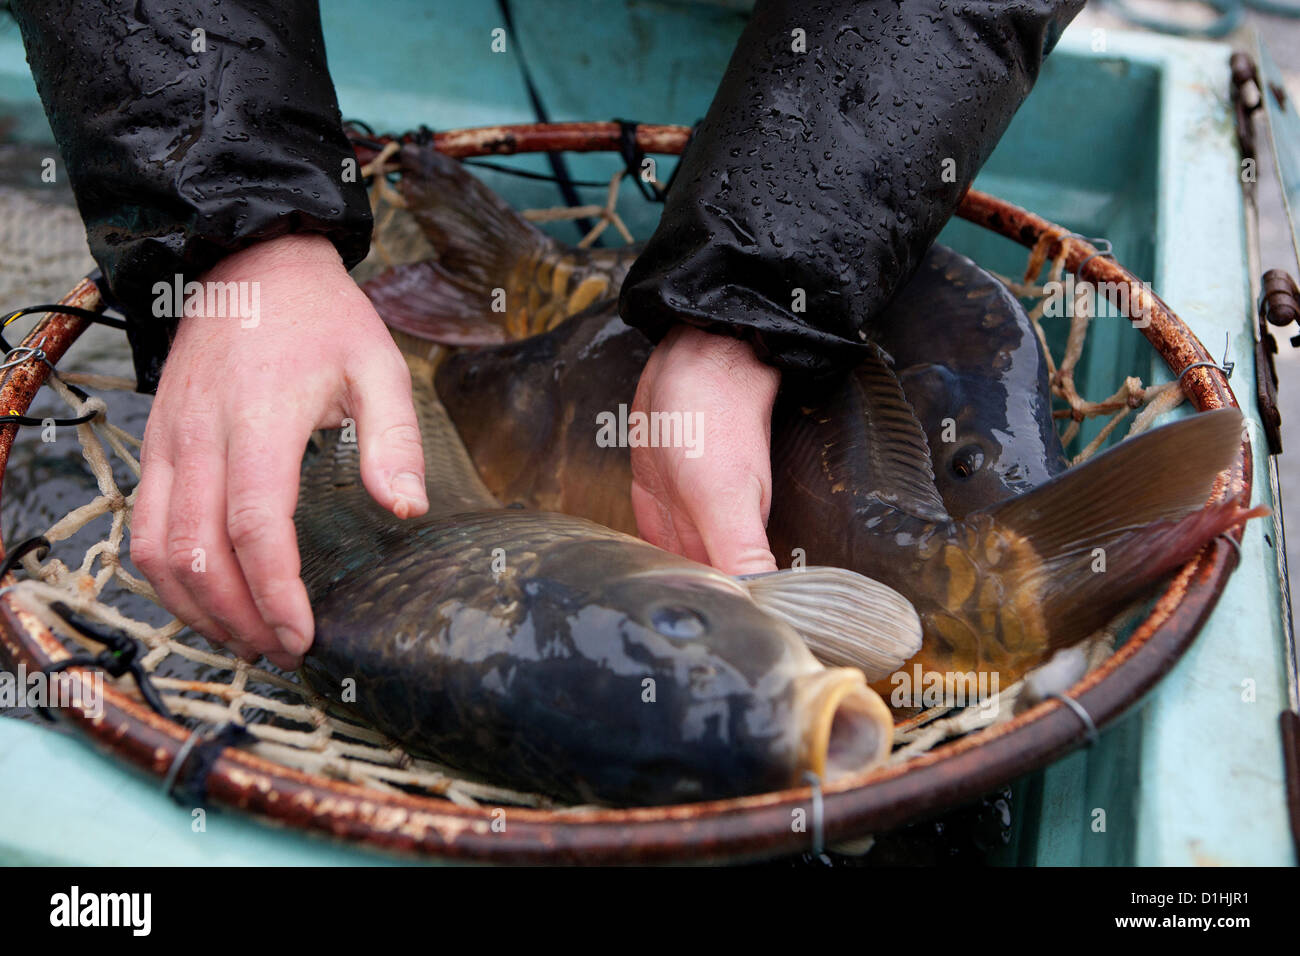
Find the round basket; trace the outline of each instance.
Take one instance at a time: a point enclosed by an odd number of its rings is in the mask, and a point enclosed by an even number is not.
[[[961,737],[899,765],[882,767],[813,792],[807,787],[723,801],[638,809],[566,811],[511,808],[508,828],[495,828],[492,808],[462,806],[448,800],[368,787],[286,767],[232,746],[220,752],[205,783],[210,801],[283,824],[391,850],[455,860],[506,863],[644,863],[757,858],[808,851],[815,837],[831,844],[890,829],[962,802],[970,801],[1060,757],[1089,739],[1091,731],[1074,707],[1049,699],[998,725]],[[1239,558],[1235,542],[1219,537],[1176,574],[1119,649],[1067,694],[1098,728],[1113,722],[1150,690],[1184,653],[1213,608]],[[58,710],[59,719],[113,757],[163,780],[192,737],[185,727],[158,716],[132,695],[106,684],[101,716],[74,707]],[[1101,283],[1136,283],[1132,273],[1067,230],[998,198],[970,190],[957,215],[1030,248],[1040,263],[1055,255],[1080,279]],[[620,123],[566,123],[492,127],[431,134],[434,147],[455,158],[543,151],[615,151],[627,149],[629,128]],[[1142,330],[1198,411],[1238,405],[1224,375],[1187,326],[1161,300],[1143,291],[1149,321]],[[24,341],[44,354],[9,368],[0,382],[0,409],[24,414],[53,367],[88,325],[83,317],[47,314]],[[8,590],[0,594],[0,655],[10,668],[41,669],[70,656],[62,642]],[[641,125],[633,130],[635,145],[646,153],[679,154],[690,135],[686,127]],[[1245,441],[1233,466],[1217,478],[1213,501],[1249,494],[1252,478],[1251,446]],[[102,307],[95,285],[82,280],[62,303],[94,310]],[[17,429],[1,428],[0,479]],[[377,151],[373,141],[357,148],[363,162]],[[813,822],[805,829],[791,826],[800,814]]]

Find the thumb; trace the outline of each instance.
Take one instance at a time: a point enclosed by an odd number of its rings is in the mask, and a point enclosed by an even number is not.
[[[409,373],[401,361],[401,374],[374,362],[355,381],[352,391],[363,484],[375,501],[402,519],[424,513],[428,508],[424,474],[424,459],[420,433],[412,400]]]
[[[751,476],[752,480],[728,494],[716,497],[695,510],[692,517],[703,541],[711,565],[727,574],[738,575],[775,571],[777,567],[767,536],[763,518],[766,508],[764,485],[758,476]]]

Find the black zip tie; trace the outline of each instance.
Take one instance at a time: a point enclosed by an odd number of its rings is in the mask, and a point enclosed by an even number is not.
[[[624,162],[628,176],[632,178],[641,194],[647,201],[661,203],[665,202],[666,192],[655,183],[646,181],[642,176],[642,164],[647,156],[636,140],[639,123],[616,118],[613,121],[619,124],[619,152]]]
[[[164,779],[163,786],[164,793],[181,807],[206,807],[208,795],[208,780],[218,759],[226,748],[239,745],[254,738],[243,724],[228,722],[205,737],[197,729],[192,732],[178,751]],[[193,767],[186,772],[186,766],[191,763]]]
[[[38,556],[38,560],[42,560],[51,548],[51,544],[46,537],[39,535],[25,539],[8,552],[0,566],[0,581],[15,568],[20,560],[33,550],[42,549],[45,553]]]
[[[58,426],[71,426],[87,423],[95,419],[101,412],[92,411],[73,418],[38,418],[12,412],[8,413],[0,413],[0,427],[11,424],[22,426],[43,426],[48,423]],[[20,365],[28,361],[44,361],[54,369],[45,352],[38,346],[20,346],[6,351],[3,363],[0,363],[0,371]],[[88,401],[90,397],[86,392],[74,385],[65,383],[70,392],[82,402]],[[14,358],[15,353],[24,352],[20,358]],[[0,335],[0,345],[4,345],[3,337]]]
[[[119,629],[102,630],[60,602],[55,602],[49,606],[68,626],[90,640],[105,645],[105,649],[97,654],[80,653],[42,668],[40,672],[51,675],[73,667],[99,667],[114,678],[130,674],[146,703],[154,712],[168,720],[175,720],[140,662],[140,643]],[[36,709],[49,721],[55,720],[45,707]]]
[[[63,419],[41,419],[23,415],[13,414],[0,416],[0,427],[11,424],[21,426],[43,426],[49,424],[57,426],[73,426],[88,423],[94,419],[99,413],[97,410],[75,418]]]
[[[5,364],[9,364],[15,351],[28,350],[18,362],[36,359],[51,365],[43,350],[38,346],[23,346],[11,347],[3,335],[3,330],[15,320],[25,315],[51,313],[71,315],[111,327],[126,330],[128,326],[126,320],[112,317],[99,312],[75,306],[56,304],[42,304],[21,308],[4,314],[4,318],[0,322],[0,351],[5,355]],[[100,289],[103,296],[101,279],[96,272],[86,278],[90,278]]]
[[[1227,360],[1230,353],[1230,333],[1225,332],[1225,345],[1224,356],[1220,364],[1213,361],[1202,361],[1189,364],[1179,375],[1177,381],[1180,388],[1184,377],[1192,370],[1196,368],[1204,367],[1217,369],[1224,375],[1226,379],[1230,379],[1236,363]]]
[[[1087,739],[1087,746],[1091,747],[1099,739],[1099,733],[1095,724],[1085,708],[1075,699],[1059,692],[1054,692],[1047,695],[1047,699],[1054,699],[1061,702],[1078,717],[1085,727]]]
[[[345,119],[342,124],[345,130],[349,127],[354,127],[362,131],[369,137],[373,138],[377,136],[375,129],[368,122],[358,119]]]
[[[125,320],[107,316],[102,313],[74,306],[55,304],[43,304],[23,308],[7,313],[0,325],[0,329],[7,327],[11,322],[25,315],[33,314],[54,313],[72,315],[96,323],[124,330],[128,327]],[[14,351],[0,333],[0,348],[5,354]]]

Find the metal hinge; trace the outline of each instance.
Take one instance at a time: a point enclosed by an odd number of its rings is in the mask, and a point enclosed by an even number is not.
[[[1284,270],[1274,269],[1264,272],[1258,284],[1256,354],[1256,401],[1271,456],[1282,453],[1281,418],[1277,392],[1278,381],[1275,358],[1279,348],[1271,327],[1284,328],[1300,320],[1300,293],[1294,280]],[[1263,109],[1264,105],[1258,70],[1255,61],[1245,53],[1237,52],[1230,59],[1232,104],[1234,108],[1236,132],[1242,159],[1257,162],[1257,147],[1255,113]],[[1252,278],[1259,267],[1257,198],[1254,176],[1243,177],[1243,192],[1249,218],[1248,248]],[[1300,347],[1300,333],[1290,338],[1292,346]]]
[[[1281,416],[1277,398],[1278,381],[1275,362],[1278,346],[1269,326],[1284,327],[1300,320],[1300,289],[1290,275],[1282,270],[1274,269],[1263,273],[1258,308],[1258,334],[1256,346],[1256,400],[1271,454],[1280,454],[1282,450],[1281,433]],[[1300,333],[1290,338],[1291,345],[1300,347]]]

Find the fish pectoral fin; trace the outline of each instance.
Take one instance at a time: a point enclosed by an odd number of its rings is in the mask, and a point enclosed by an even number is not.
[[[859,667],[871,681],[892,673],[920,650],[922,639],[921,623],[911,603],[895,590],[855,572],[833,567],[811,567],[738,577],[756,603],[768,613],[789,624],[801,635],[811,652],[826,665]]]

